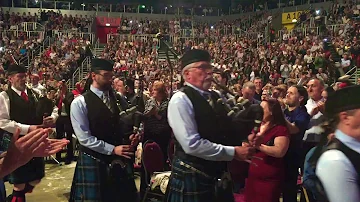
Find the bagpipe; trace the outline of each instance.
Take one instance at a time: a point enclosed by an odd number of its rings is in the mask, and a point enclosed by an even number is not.
[[[226,87],[222,85],[213,77],[213,83],[219,88],[226,94],[232,95],[232,97],[223,99],[221,97],[216,100],[217,104],[220,105],[225,112],[230,121],[230,125],[232,133],[228,139],[228,144],[235,146],[240,146],[243,141],[247,140],[247,136],[252,133],[258,133],[260,128],[261,123],[263,118],[263,111],[262,107],[258,104],[253,104],[249,102],[249,100],[238,97]]]

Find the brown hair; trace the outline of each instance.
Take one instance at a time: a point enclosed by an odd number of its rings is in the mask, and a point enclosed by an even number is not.
[[[153,89],[157,89],[158,90],[158,94],[159,93],[163,96],[163,100],[164,99],[168,97],[168,95],[165,84],[163,82],[159,81],[155,81],[152,86]]]
[[[275,125],[281,125],[286,127],[286,121],[280,104],[279,101],[273,98],[270,98],[263,101],[268,103],[269,111],[272,112],[272,118],[271,123]]]

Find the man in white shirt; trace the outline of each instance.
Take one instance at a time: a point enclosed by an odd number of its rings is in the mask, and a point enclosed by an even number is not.
[[[308,94],[310,98],[305,106],[307,110],[307,111],[311,118],[309,126],[309,128],[305,133],[303,140],[308,143],[314,143],[312,146],[318,142],[320,141],[320,134],[322,133],[322,129],[319,125],[324,121],[323,113],[324,107],[324,101],[322,95],[322,93],[324,89],[324,83],[322,80],[316,79],[311,79],[307,84],[307,88]]]
[[[31,88],[37,93],[42,96],[45,96],[46,92],[46,88],[42,85],[39,82],[40,78],[38,74],[33,74],[31,77]]]
[[[22,136],[39,128],[53,126],[58,118],[57,107],[54,107],[50,116],[44,118],[44,114],[40,114],[39,110],[42,107],[38,105],[39,99],[30,89],[26,88],[26,71],[23,66],[15,65],[11,65],[8,69],[9,80],[11,84],[11,88],[6,91],[0,93],[0,128],[3,133],[9,133],[14,134],[17,128],[20,128],[20,135]],[[31,192],[34,186],[38,184],[45,174],[44,169],[44,163],[43,158],[33,158],[31,161],[12,172],[9,178],[9,182],[14,185],[12,197],[12,202],[25,201],[25,194]]]
[[[343,58],[341,58],[341,69],[339,69],[339,70],[341,74],[342,75],[346,74],[350,69],[351,62],[349,58],[348,59],[348,55],[345,53],[344,55],[343,53]],[[341,70],[343,71],[340,71]]]
[[[360,86],[353,86],[351,87],[346,87],[337,91],[329,96],[325,108],[326,115],[330,118],[335,120],[336,129],[335,134],[335,139],[328,145],[327,149],[320,157],[317,163],[316,169],[316,173],[326,193],[327,197],[330,202],[360,202],[360,164],[359,160],[360,156]]]
[[[220,144],[222,136],[226,134],[226,129],[220,122],[222,121],[214,110],[216,103],[213,98],[214,94],[209,91],[212,81],[212,67],[210,63],[211,58],[209,52],[202,50],[195,49],[186,52],[181,59],[182,69],[182,74],[185,81],[185,85],[182,90],[174,94],[169,102],[168,111],[168,121],[174,133],[175,139],[175,154],[172,166],[172,174],[168,186],[168,195],[165,200],[168,202],[193,201],[201,202],[216,201],[234,201],[231,187],[219,187],[217,179],[223,178],[226,168],[225,162],[235,159],[240,160],[245,160],[253,154],[254,150],[250,147],[239,147],[227,146]],[[218,181],[222,183],[228,178]],[[214,191],[216,187],[220,192]]]
[[[308,64],[314,63],[313,62],[314,57],[313,56],[310,52],[310,50],[307,50],[306,56],[305,54],[304,57],[304,61]]]

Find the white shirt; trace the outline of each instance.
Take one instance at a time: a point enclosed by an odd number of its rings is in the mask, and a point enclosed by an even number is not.
[[[322,127],[318,126],[323,122],[324,117],[322,113],[320,112],[319,112],[312,117],[311,117],[309,125],[309,129],[305,131],[304,137],[303,139],[304,141],[313,142],[319,142],[321,137],[320,135],[323,131]],[[305,106],[309,115],[311,112],[316,106],[317,108],[317,101],[316,103],[313,99],[309,99],[307,102],[307,104]]]
[[[345,155],[345,154],[338,150],[330,150],[323,153],[319,159],[316,168],[316,174],[320,180],[326,192],[328,198],[330,202],[360,202],[360,188],[357,182],[359,180],[358,175],[355,169],[350,161]],[[338,129],[335,133],[335,137],[348,147],[358,153],[360,153],[360,142],[352,137],[348,136]]]
[[[306,63],[309,64],[313,62],[313,56],[311,54],[309,55],[306,54],[304,57],[304,61],[308,62]]]
[[[181,91],[177,91],[172,97],[169,103],[168,108],[168,121],[174,133],[174,136],[181,146],[185,153],[194,156],[207,160],[216,161],[230,161],[233,159],[235,152],[235,148],[230,146],[226,146],[219,144],[211,142],[209,140],[201,138],[196,125],[194,110],[192,103],[185,93]],[[202,94],[205,92],[187,83],[185,84],[193,88]]]
[[[289,34],[285,33],[283,35],[283,40],[285,41],[289,39]]]
[[[350,66],[351,62],[349,59],[346,59],[346,61],[343,57],[341,60],[341,65],[342,67],[346,67]]]
[[[20,135],[26,135],[28,132],[30,125],[19,123],[12,120],[10,120],[10,101],[9,97],[6,92],[7,91],[4,91],[0,93],[0,128],[10,133],[15,133],[16,128],[19,127],[20,129]],[[58,110],[56,106],[55,106],[52,112],[51,117],[55,120],[55,122],[58,117]],[[22,92],[18,90],[13,87],[10,88],[15,91],[20,97]],[[28,96],[27,90],[26,88],[25,92]]]

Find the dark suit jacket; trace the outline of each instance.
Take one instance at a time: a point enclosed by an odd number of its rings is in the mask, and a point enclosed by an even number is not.
[[[63,100],[64,105],[63,106],[65,107],[65,111],[68,115],[69,117],[70,113],[70,107],[71,103],[74,99],[74,95],[70,92],[67,92],[64,99]],[[60,100],[61,99],[57,98],[55,103],[56,105],[57,107],[58,105],[60,101]],[[62,108],[60,108],[58,109],[59,115],[60,115]]]

